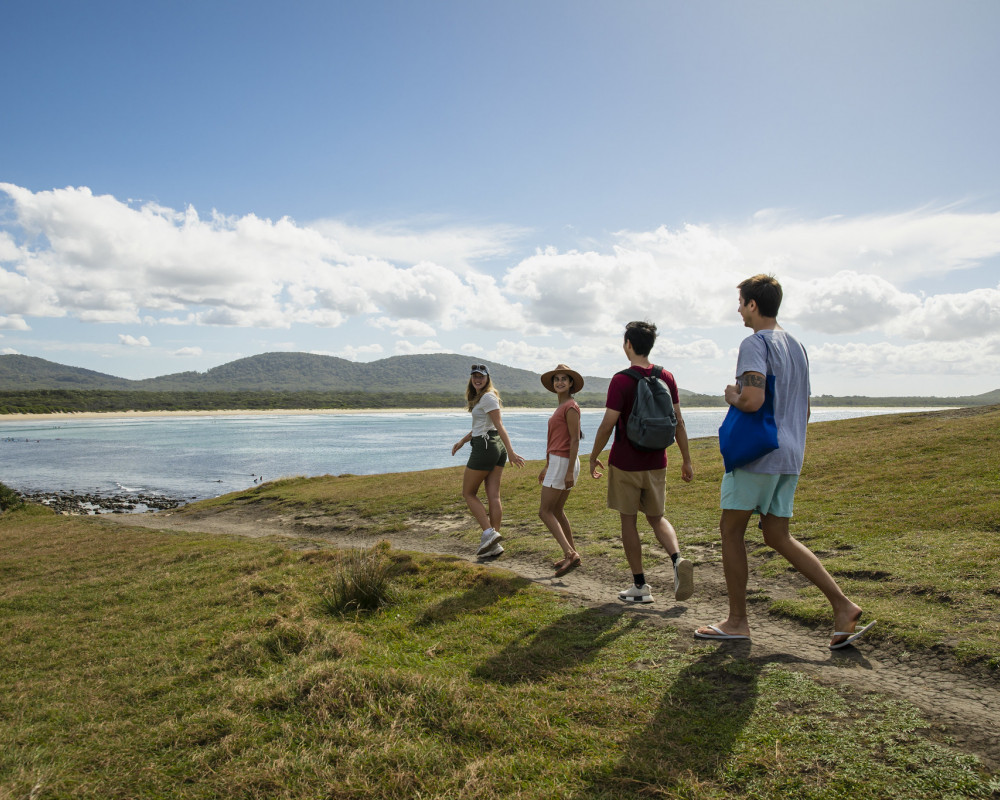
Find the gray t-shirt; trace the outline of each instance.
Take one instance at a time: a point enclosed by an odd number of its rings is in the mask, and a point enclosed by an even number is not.
[[[805,349],[795,338],[782,329],[759,331],[743,340],[740,346],[736,372],[738,386],[740,378],[746,371],[775,376],[774,413],[778,431],[779,448],[742,467],[749,472],[768,474],[800,474],[803,461],[811,390],[808,359]]]

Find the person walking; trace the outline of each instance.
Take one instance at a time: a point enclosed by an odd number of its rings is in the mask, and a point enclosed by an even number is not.
[[[633,577],[633,585],[618,593],[619,600],[629,603],[651,603],[654,599],[644,574],[641,545],[637,522],[639,511],[643,513],[654,534],[673,561],[675,600],[682,601],[693,595],[693,564],[680,556],[678,539],[675,530],[665,515],[665,481],[667,462],[666,448],[648,451],[638,449],[626,435],[639,381],[628,373],[633,370],[646,377],[654,374],[668,386],[676,420],[675,440],[682,456],[681,477],[687,483],[694,478],[686,430],[680,406],[678,389],[672,374],[661,367],[655,367],[648,358],[657,337],[656,325],[648,322],[632,321],[625,328],[623,349],[631,370],[619,372],[612,378],[607,394],[605,413],[596,435],[589,461],[590,474],[595,479],[602,477],[604,466],[598,457],[614,432],[614,439],[608,461],[607,505],[620,513],[622,542]]]
[[[471,442],[471,451],[463,477],[462,495],[470,511],[484,531],[476,555],[483,558],[497,556],[503,552],[501,541],[502,506],[500,491],[503,469],[508,460],[517,467],[523,466],[525,460],[515,452],[502,422],[500,396],[491,379],[487,364],[472,364],[466,391],[467,409],[472,415],[472,430],[452,446],[453,457],[466,443]],[[485,485],[488,508],[478,497],[479,489]]]
[[[539,516],[563,551],[563,558],[554,564],[555,574],[558,578],[581,565],[581,558],[576,548],[570,523],[564,509],[570,493],[578,478],[580,469],[578,454],[580,440],[582,436],[580,407],[572,395],[582,390],[584,380],[581,374],[560,363],[555,369],[543,374],[540,379],[543,387],[557,395],[557,408],[548,421],[546,463],[538,478],[541,488]]]
[[[736,383],[725,387],[726,403],[750,414],[758,410],[765,402],[769,375],[773,376],[774,412],[779,447],[744,465],[726,472],[721,483],[721,514],[720,525],[723,567],[730,611],[722,622],[697,628],[695,636],[701,639],[750,639],[746,597],[748,568],[745,540],[746,528],[753,514],[759,514],[764,543],[779,553],[797,570],[822,591],[833,608],[834,630],[829,647],[837,650],[852,643],[874,625],[874,621],[857,630],[863,609],[849,600],[815,554],[789,534],[789,521],[792,516],[794,496],[804,457],[807,424],[810,413],[810,383],[808,357],[803,346],[776,322],[782,296],[781,286],[773,276],[760,274],[739,283],[738,311],[745,326],[754,330],[740,345],[736,370]]]

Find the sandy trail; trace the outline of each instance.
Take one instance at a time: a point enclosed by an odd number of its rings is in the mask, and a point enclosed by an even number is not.
[[[931,725],[931,737],[979,757],[990,772],[1000,771],[1000,680],[992,674],[963,672],[948,654],[932,652],[910,653],[888,644],[859,641],[858,646],[832,652],[828,648],[830,630],[815,630],[751,606],[753,642],[706,643],[711,647],[723,647],[758,664],[775,663],[801,672],[826,685],[848,685],[858,692],[875,692],[907,700],[919,708]],[[595,559],[562,578],[554,578],[549,563],[536,554],[524,557],[507,552],[493,563],[589,607],[608,607],[615,613],[640,615],[651,623],[676,627],[680,648],[706,644],[688,634],[697,627],[726,617],[726,595],[718,552],[709,547],[702,551],[688,549],[684,553],[697,562],[694,597],[679,604],[672,597],[672,573],[664,561],[647,556],[647,575],[657,602],[642,606],[626,606],[617,600],[617,592],[628,583],[628,575]],[[169,531],[181,530],[253,537],[281,537],[292,547],[314,547],[320,544],[342,547],[366,547],[387,539],[395,549],[451,555],[476,561],[470,547],[453,532],[469,527],[465,515],[413,519],[404,531],[367,536],[363,529],[328,515],[305,519],[279,515],[265,516],[243,509],[229,509],[219,512],[184,510],[102,517],[113,523]],[[786,586],[776,586],[770,579],[760,587],[772,597],[791,596],[802,584],[798,575],[789,575]],[[755,578],[751,566],[751,597]]]

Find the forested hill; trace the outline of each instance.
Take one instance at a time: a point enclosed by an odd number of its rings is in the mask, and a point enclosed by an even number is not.
[[[353,362],[336,357],[303,353],[280,352],[257,355],[227,363],[204,372],[183,372],[142,380],[128,380],[80,368],[65,366],[34,357],[19,355],[0,355],[0,391],[71,389],[158,391],[279,391],[448,393],[462,395],[474,358],[452,354],[434,354],[397,356],[366,363]],[[501,392],[544,392],[537,373],[485,361]],[[585,376],[586,392],[605,393],[610,379]]]
[[[427,403],[429,394],[453,399],[462,395],[474,358],[453,354],[432,354],[397,356],[366,363],[353,362],[336,357],[304,353],[282,352],[252,356],[227,363],[204,372],[183,372],[141,380],[129,380],[81,368],[62,365],[35,357],[14,354],[0,355],[0,391],[12,402],[11,394],[64,391],[151,393],[265,393],[301,396],[305,393],[352,395],[351,406],[370,405],[360,396],[366,394],[408,395]],[[949,397],[908,397],[822,396],[813,398],[814,406],[876,406],[986,405],[1000,403],[1000,389],[977,396]],[[547,402],[538,373],[486,361],[498,387],[504,395],[516,395],[521,403]],[[610,377],[585,376],[585,390],[579,399],[589,405],[602,405]],[[681,401],[683,405],[716,406],[725,404],[721,395],[699,395],[681,388]],[[289,403],[301,398],[289,397]]]

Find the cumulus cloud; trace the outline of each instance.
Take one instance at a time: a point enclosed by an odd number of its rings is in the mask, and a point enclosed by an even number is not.
[[[418,336],[431,337],[435,335],[435,329],[430,325],[422,321],[414,319],[394,319],[387,317],[379,317],[370,321],[374,327],[386,330],[399,337],[414,337]]]
[[[378,343],[374,344],[357,346],[348,346],[336,352],[330,353],[316,353],[322,355],[332,355],[354,361],[360,361],[369,360],[382,354],[385,349]]]
[[[135,337],[125,334],[119,334],[119,340],[122,345],[132,347],[149,347],[151,343],[149,339],[145,336]]]
[[[0,330],[28,331],[31,328],[23,318],[14,316],[10,317],[4,316],[0,316]]]
[[[202,355],[202,347],[192,346],[190,347],[184,347],[174,351],[173,355],[180,357],[194,357]]]
[[[829,277],[803,282],[791,281],[783,287],[788,300],[783,301],[781,315],[783,319],[794,321],[810,329],[828,333],[854,332],[881,327],[918,307],[921,301],[915,295],[901,291],[880,276],[841,271]]]
[[[336,327],[352,316],[376,314],[451,324],[468,317],[480,301],[481,281],[470,281],[448,266],[423,259],[403,267],[366,252],[359,253],[320,229],[300,226],[288,218],[272,221],[254,216],[228,217],[214,213],[203,219],[192,207],[178,211],[150,203],[135,207],[110,196],[95,196],[84,186],[35,193],[11,184],[0,184],[0,189],[10,196],[21,244],[8,233],[0,252],[17,270],[0,269],[0,292],[6,313],[43,316],[71,315],[88,322],[136,322],[153,317],[169,323],[278,328],[298,323]],[[467,256],[497,253],[501,236],[465,230],[460,235]],[[439,240],[431,233],[427,253],[442,252],[447,236]]]
[[[7,355],[14,355],[21,354],[17,350],[7,347],[3,347],[5,348],[0,349],[0,354]]]
[[[984,288],[969,291],[963,294],[950,294],[927,297],[908,313],[897,320],[892,329],[907,338],[943,341],[954,341],[987,336],[1000,330],[1000,289]]]
[[[448,352],[439,342],[432,340],[427,340],[422,343],[414,343],[407,340],[398,340],[395,345],[395,355],[406,355]]]
[[[529,233],[512,227],[436,225],[432,222],[364,228],[326,219],[303,226],[288,218],[234,217],[95,195],[86,187],[34,192],[5,182],[0,188],[10,199],[0,231],[0,328],[27,330],[32,319],[68,317],[84,322],[131,325],[212,326],[271,329],[336,328],[361,321],[399,341],[351,345],[336,351],[348,357],[368,357],[391,345],[397,353],[440,352],[448,335],[477,339],[486,346],[477,356],[535,369],[551,369],[553,353],[580,366],[618,364],[622,324],[645,318],[659,325],[661,357],[709,363],[725,358],[719,340],[732,347],[738,281],[759,271],[775,272],[787,290],[781,316],[806,338],[828,343],[816,355],[835,365],[854,346],[861,361],[888,357],[897,346],[901,365],[917,352],[949,364],[950,343],[975,342],[965,352],[987,358],[1000,322],[1000,286],[924,295],[921,281],[988,265],[1000,258],[1000,213],[971,213],[952,207],[849,218],[800,219],[769,210],[743,222],[618,231],[602,243],[562,251],[543,242],[534,253],[496,272],[496,261]],[[849,344],[847,337],[881,337],[892,346]],[[936,342],[949,346],[924,351],[905,348]],[[494,259],[492,273],[476,269],[481,259]]]
[[[1000,335],[994,335],[982,340],[953,341],[942,343],[921,342],[906,344],[897,344],[889,342],[865,343],[825,343],[810,350],[810,359],[813,370],[840,371],[845,375],[862,375],[900,376],[908,379],[915,375],[925,376],[926,384],[923,391],[901,390],[898,394],[921,394],[943,396],[955,393],[941,382],[942,376],[975,376],[985,372],[994,376],[1000,375]]]

